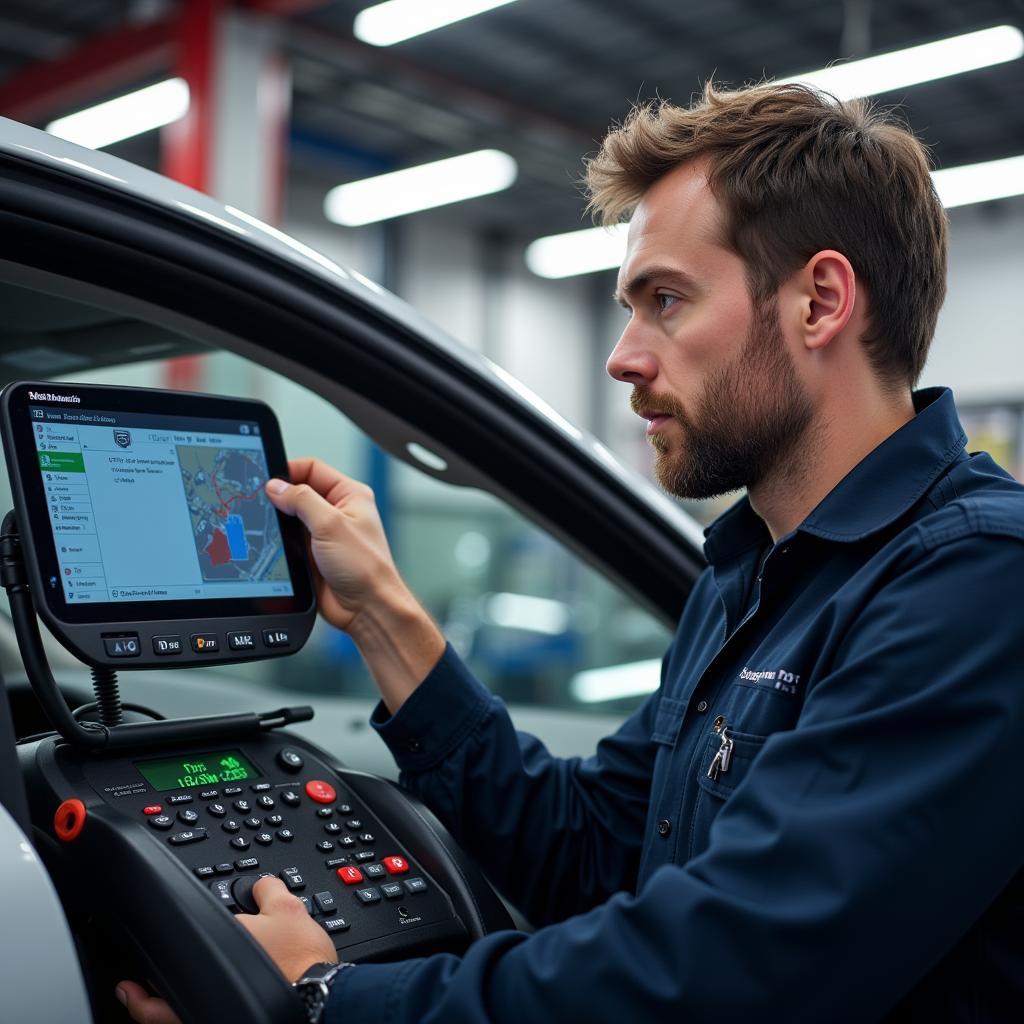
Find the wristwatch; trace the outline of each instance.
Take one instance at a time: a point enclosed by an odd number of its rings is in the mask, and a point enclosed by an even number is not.
[[[340,971],[355,965],[348,962],[329,963],[321,962],[313,965],[306,970],[301,978],[294,982],[293,986],[304,1007],[308,1024],[320,1024],[330,993],[330,986]]]

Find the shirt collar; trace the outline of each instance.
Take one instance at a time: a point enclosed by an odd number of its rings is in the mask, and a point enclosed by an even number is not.
[[[967,439],[957,415],[952,393],[948,388],[930,388],[913,393],[916,416],[884,441],[849,472],[804,520],[797,530],[830,540],[849,542],[859,540],[893,522],[919,500],[964,449]],[[745,496],[706,529],[705,553],[710,563],[728,560],[753,547],[762,547],[771,541],[768,530]]]

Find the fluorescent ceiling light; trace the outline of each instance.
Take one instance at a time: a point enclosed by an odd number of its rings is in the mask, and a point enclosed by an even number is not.
[[[571,695],[577,700],[584,703],[595,703],[648,694],[655,691],[660,684],[661,658],[581,671],[572,678],[569,685]]]
[[[326,195],[324,207],[326,217],[333,222],[348,226],[359,226],[500,191],[510,186],[517,176],[517,165],[513,158],[499,150],[482,150],[338,186]]]
[[[364,42],[378,46],[387,46],[510,3],[513,0],[388,0],[362,10],[356,17],[353,26],[354,35]]]
[[[1024,33],[1014,26],[1003,25],[905,49],[832,66],[824,69],[781,79],[779,83],[803,83],[828,92],[842,101],[873,95],[1017,59],[1024,55]]]
[[[188,85],[183,78],[172,78],[52,121],[46,128],[49,133],[74,143],[94,149],[98,149],[176,121],[187,113],[190,99]]]
[[[1024,194],[1024,154],[1014,157],[934,171],[932,175],[937,192],[944,207],[948,208]]]
[[[570,608],[561,601],[514,593],[495,593],[484,599],[484,617],[494,625],[550,635],[561,635],[569,629],[571,618]]]
[[[598,227],[545,237],[536,240],[527,247],[525,257],[528,268],[539,276],[554,279],[588,273],[619,266],[625,256],[628,224],[617,224],[607,227]]]

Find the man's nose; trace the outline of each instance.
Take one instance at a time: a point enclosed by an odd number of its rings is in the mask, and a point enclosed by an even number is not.
[[[606,364],[607,373],[616,380],[635,385],[650,385],[657,375],[658,369],[656,360],[649,347],[643,343],[641,334],[632,321],[626,327],[609,357]]]

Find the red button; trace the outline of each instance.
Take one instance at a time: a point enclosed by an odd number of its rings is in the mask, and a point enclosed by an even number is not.
[[[397,856],[390,856],[382,859],[381,864],[382,862],[390,874],[400,874],[409,872],[409,866],[403,857]]]
[[[362,873],[358,868],[351,866],[341,867],[337,869],[337,874],[346,885],[355,885],[360,883],[365,879]]]
[[[143,813],[148,816],[160,814],[163,810],[161,805],[149,805],[143,808]]]
[[[84,827],[87,812],[84,803],[78,799],[67,799],[61,803],[54,815],[54,830],[59,839],[65,842],[70,842],[77,838]]]
[[[337,796],[335,789],[328,783],[320,780],[311,780],[306,783],[305,788],[306,794],[314,801],[322,804],[326,804],[334,802]]]

